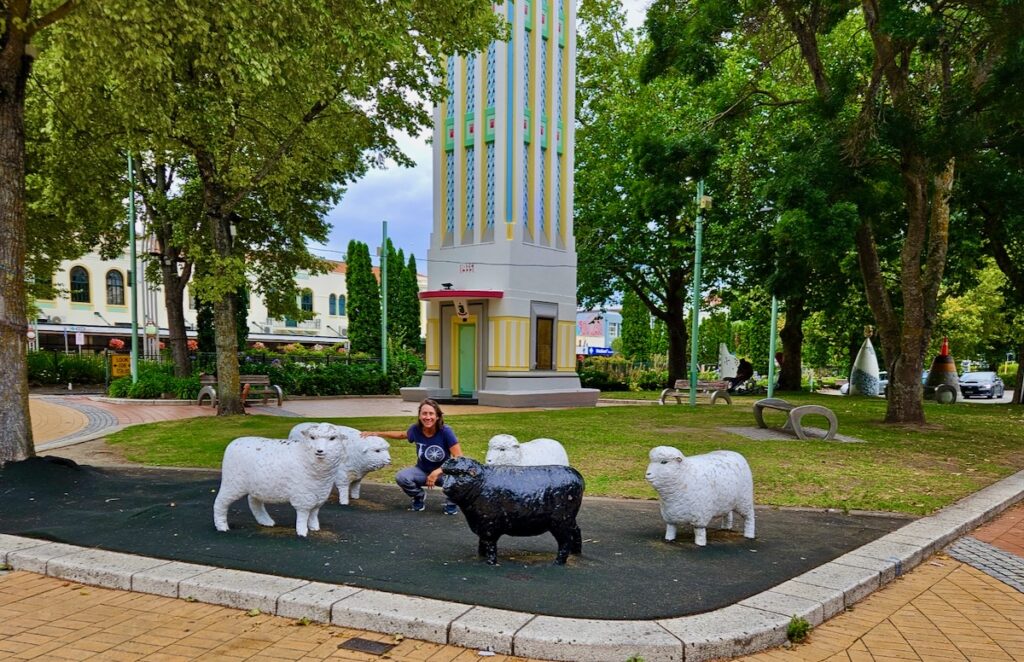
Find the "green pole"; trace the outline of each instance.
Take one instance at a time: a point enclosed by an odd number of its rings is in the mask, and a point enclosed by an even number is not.
[[[386,376],[387,372],[387,291],[388,287],[387,282],[387,267],[388,261],[387,238],[387,222],[383,221],[383,233],[380,263],[381,279],[381,295],[382,305],[381,328],[381,341],[382,371]]]
[[[704,183],[702,178],[698,181],[696,198],[697,206],[697,213],[695,227],[695,251],[691,308],[691,344],[689,405],[696,408],[698,372],[698,343],[701,278],[702,238]]]
[[[132,382],[136,383],[138,379],[138,329],[137,306],[137,292],[136,288],[137,276],[136,233],[135,228],[136,218],[135,203],[134,172],[132,156],[129,151],[128,158],[129,202],[129,237],[130,269],[130,292],[131,302],[130,306],[131,322],[131,344],[130,367]]]
[[[772,301],[771,316],[769,352],[768,371],[768,380],[767,395],[769,398],[773,397],[775,382],[775,361],[778,312],[778,299],[773,294]]]

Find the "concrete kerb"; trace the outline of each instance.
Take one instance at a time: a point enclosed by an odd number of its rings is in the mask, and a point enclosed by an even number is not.
[[[497,653],[561,660],[621,660],[637,654],[647,660],[695,661],[753,653],[785,642],[787,625],[793,616],[802,617],[815,627],[916,566],[935,552],[1024,498],[1023,470],[932,515],[916,521],[821,566],[729,607],[698,615],[650,621],[587,620],[543,616],[377,591],[128,555],[0,534],[0,562],[10,567],[94,585],[197,600],[288,617],[323,622],[473,648],[491,648]]]

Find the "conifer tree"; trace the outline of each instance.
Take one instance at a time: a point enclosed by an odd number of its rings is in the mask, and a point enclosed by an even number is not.
[[[403,334],[405,346],[413,349],[419,348],[421,340],[421,310],[419,298],[419,289],[415,256],[410,253],[407,265],[403,272],[402,299],[400,305],[403,310],[404,334]]]
[[[348,331],[352,352],[379,355],[381,344],[380,326],[381,322],[381,311],[379,285],[373,274],[368,245],[353,239],[348,245],[346,278],[347,290],[347,310],[349,321]]]

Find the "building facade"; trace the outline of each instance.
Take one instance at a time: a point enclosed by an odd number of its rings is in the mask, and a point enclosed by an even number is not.
[[[112,260],[103,260],[98,254],[90,253],[78,259],[62,263],[54,277],[55,289],[59,294],[52,299],[35,301],[39,313],[33,327],[35,348],[63,350],[101,350],[107,348],[111,339],[118,338],[129,344],[131,331],[130,288],[130,260],[127,254]],[[270,316],[264,301],[258,296],[250,296],[248,312],[249,341],[263,343],[269,347],[297,342],[306,345],[348,345],[346,263],[331,261],[332,270],[323,274],[297,273],[295,277],[299,291],[299,308],[313,314],[312,319],[300,321]],[[137,316],[141,351],[150,356],[157,354],[159,342],[168,338],[167,319],[162,286],[145,283],[144,270],[140,269]],[[184,311],[188,337],[195,337],[197,324],[195,298],[187,291]],[[425,304],[421,304],[421,333],[425,328]],[[427,286],[426,276],[417,275],[420,290]],[[150,325],[156,333],[145,339],[145,328]]]
[[[447,59],[448,98],[435,110],[433,223],[429,253],[428,287],[419,295],[427,303],[426,372],[419,387],[403,389],[405,399],[464,397],[499,406],[562,405],[596,403],[597,391],[581,388],[575,371],[576,339],[576,257],[572,223],[573,197],[573,137],[575,84],[575,4],[568,0],[514,0],[495,8],[511,25],[510,41],[492,43],[485,52]]]

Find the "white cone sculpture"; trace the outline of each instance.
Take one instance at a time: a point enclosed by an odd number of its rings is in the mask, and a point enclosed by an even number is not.
[[[719,348],[719,379],[736,378],[739,364],[737,357],[729,352],[725,343],[720,343]]]
[[[877,396],[881,393],[878,361],[870,339],[871,331],[867,330],[865,339],[855,359],[849,381],[849,395],[858,395]]]

